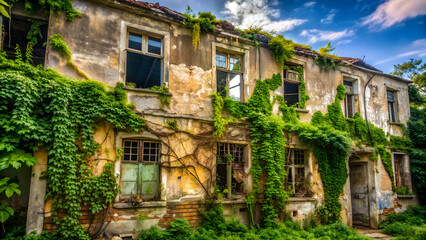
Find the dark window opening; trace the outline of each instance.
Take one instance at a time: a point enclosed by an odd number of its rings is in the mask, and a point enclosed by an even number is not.
[[[33,23],[34,19],[15,15],[12,15],[10,19],[3,17],[3,50],[7,53],[8,58],[15,59],[15,48],[18,43],[21,52],[23,57],[25,58],[25,52],[29,41],[27,38],[28,33]],[[41,38],[37,36],[37,44],[33,48],[33,56],[32,61],[33,65],[44,65],[45,59],[46,47],[42,45],[47,42],[48,26],[47,21],[46,24],[42,24],[40,28],[42,36]]]
[[[240,194],[244,192],[243,183],[243,179],[245,175],[244,170],[245,159],[244,158],[244,151],[245,145],[226,143],[217,143],[217,164],[216,173],[217,175],[216,184],[220,191],[227,190],[229,196],[232,194]],[[231,182],[228,182],[230,178]]]
[[[345,117],[350,118],[352,118],[354,114],[354,106],[355,102],[354,95],[353,86],[353,82],[344,80],[343,83],[345,87],[346,91],[345,100],[344,98],[345,112]]]
[[[155,86],[161,86],[162,84],[163,55],[162,50],[162,39],[142,34],[141,33],[129,32],[128,35],[127,49],[126,64],[126,83],[132,83],[137,88],[151,88]]]
[[[395,92],[387,91],[387,95],[388,109],[389,121],[394,122],[396,122],[395,108],[395,104],[394,93]]]
[[[299,84],[296,84],[285,81],[284,84],[284,98],[287,103],[288,106],[298,105],[299,103]]]
[[[300,101],[300,85],[301,83],[299,77],[299,73],[293,70],[284,70],[283,74],[284,86],[284,101],[285,99],[287,105],[290,106],[294,106],[299,107]]]

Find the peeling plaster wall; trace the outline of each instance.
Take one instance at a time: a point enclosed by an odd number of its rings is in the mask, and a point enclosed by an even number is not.
[[[151,131],[143,130],[139,133],[113,132],[110,125],[103,125],[95,134],[95,140],[102,143],[101,151],[93,158],[92,168],[96,174],[100,174],[105,163],[116,158],[115,149],[121,146],[123,138],[145,138],[161,140],[170,145],[162,144],[162,163],[177,159],[167,155],[167,148],[172,148],[177,156],[184,157],[195,150],[201,140],[193,135],[202,134],[211,136],[213,116],[211,94],[216,92],[216,81],[215,50],[239,54],[243,57],[244,98],[246,102],[253,92],[258,78],[269,78],[276,73],[282,73],[281,67],[273,58],[267,46],[255,47],[231,37],[217,34],[200,35],[201,49],[195,49],[192,45],[192,30],[177,23],[159,20],[141,13],[137,14],[90,1],[75,0],[74,7],[83,15],[72,22],[65,21],[64,15],[51,14],[49,24],[49,36],[60,33],[73,54],[72,61],[93,80],[102,82],[109,86],[114,86],[119,82],[125,83],[125,51],[127,28],[144,30],[149,29],[164,36],[164,84],[170,88],[171,103],[162,107],[157,93],[135,89],[126,89],[129,100],[133,102],[146,120]],[[195,154],[200,163],[189,157],[183,159],[184,163],[193,166],[199,177],[199,183],[185,168],[174,168],[182,165],[176,161],[162,166],[160,171],[161,199],[157,204],[144,203],[139,208],[117,205],[113,208],[111,217],[113,221],[107,231],[124,233],[156,224],[167,227],[164,222],[180,216],[191,218],[192,223],[199,224],[195,201],[204,199],[207,194],[201,184],[212,194],[215,180],[216,146],[216,139],[209,139],[210,143],[204,146]],[[342,66],[335,70],[321,71],[312,57],[297,54],[291,62],[303,65],[307,93],[310,97],[303,112],[299,110],[301,121],[308,122],[316,111],[327,112],[327,105],[331,104],[335,98],[337,85],[343,83],[343,76],[352,76],[358,79],[359,92],[357,108],[364,118],[363,87],[372,74],[349,66]],[[407,84],[381,75],[376,75],[366,90],[368,120],[393,135],[402,135],[401,126],[388,123],[386,88],[397,92],[398,107],[397,112],[399,122],[406,123],[409,117]],[[372,227],[376,226],[378,214],[384,213],[386,209],[403,209],[409,204],[409,200],[400,200],[401,208],[395,208],[396,195],[392,192],[390,180],[380,161],[374,163],[366,154],[361,158],[369,164],[369,174]],[[286,211],[292,215],[296,210],[295,220],[302,220],[324,203],[324,192],[317,161],[311,151],[310,159],[312,199],[291,199]],[[65,76],[75,78],[79,77],[62,56],[48,47],[46,55],[46,67],[53,68]],[[222,141],[247,144],[249,149],[250,138],[247,127],[237,124],[228,127]],[[226,217],[238,217],[243,222],[249,222],[243,202],[235,201],[224,205]],[[341,196],[341,201],[343,208],[341,215],[344,222],[351,226],[352,218],[349,180]],[[173,131],[164,127],[171,120],[176,120],[181,132],[168,138]],[[135,220],[138,213],[147,213],[149,218],[142,226]],[[244,181],[247,191],[252,188],[252,176],[248,175]],[[247,174],[251,166],[250,154],[244,169]],[[292,136],[292,144],[303,146],[296,136]],[[284,87],[279,87],[274,94],[283,95]],[[120,162],[117,161],[115,170],[120,175]],[[45,210],[50,211],[50,202],[47,200]],[[153,135],[153,130],[165,135]],[[120,197],[116,197],[116,204],[120,204]],[[178,208],[186,209],[179,213]],[[273,111],[278,112],[276,104]],[[199,163],[212,169],[208,170]]]

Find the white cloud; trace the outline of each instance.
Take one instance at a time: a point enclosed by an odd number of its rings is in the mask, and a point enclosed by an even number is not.
[[[323,23],[328,24],[332,23],[334,18],[336,14],[332,13],[331,13],[326,16],[327,17],[320,20],[322,24]]]
[[[275,31],[279,33],[291,30],[307,21],[306,19],[296,19],[274,20],[280,17],[280,12],[277,8],[278,4],[278,0],[228,0],[225,4],[225,10],[221,12],[226,15],[227,20],[239,28],[246,29],[252,26],[261,27],[265,30],[270,31]]]
[[[387,1],[378,6],[376,10],[371,14],[363,19],[362,25],[368,25],[370,29],[375,30],[381,30],[392,26],[405,20],[405,19],[412,18],[426,14],[426,4],[424,0],[387,0]]]
[[[426,48],[424,49],[411,51],[399,54],[399,55],[382,60],[376,63],[377,65],[380,64],[392,61],[393,60],[404,57],[410,57],[408,56],[415,57],[413,56],[421,57],[426,56]]]
[[[414,42],[410,45],[417,47],[419,47],[426,46],[426,37],[425,39],[421,39],[413,41]]]
[[[352,40],[350,39],[345,39],[347,40],[343,40],[336,43],[336,45],[342,45],[347,44],[352,42]]]
[[[343,38],[352,36],[356,33],[352,30],[346,29],[342,31],[324,31],[316,29],[313,29],[309,30],[303,30],[300,35],[302,36],[309,37],[309,42],[311,43],[315,43],[319,41],[332,41]]]
[[[313,1],[309,1],[311,2],[306,2],[304,5],[304,7],[311,7],[315,5],[317,3]]]

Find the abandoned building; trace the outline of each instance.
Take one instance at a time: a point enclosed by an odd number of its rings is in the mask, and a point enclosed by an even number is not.
[[[31,24],[28,19],[38,19],[47,22],[41,27],[43,38],[34,48],[34,63],[52,69],[69,78],[82,78],[64,57],[43,43],[56,34],[60,34],[72,53],[72,62],[91,79],[113,87],[122,82],[128,98],[148,124],[139,132],[113,131],[107,123],[95,132],[95,140],[101,143],[101,149],[93,158],[94,173],[99,175],[105,163],[116,158],[118,149],[123,149],[123,155],[115,163],[115,173],[119,175],[120,192],[109,210],[109,223],[105,231],[114,234],[122,235],[155,225],[166,229],[174,218],[186,218],[194,227],[202,223],[203,200],[215,194],[215,186],[223,192],[222,203],[226,217],[235,217],[245,224],[249,224],[249,213],[245,201],[246,193],[252,189],[250,129],[244,124],[229,124],[220,140],[211,137],[214,130],[212,93],[222,93],[243,103],[247,101],[255,89],[257,79],[271,78],[273,74],[281,73],[283,84],[274,91],[275,95],[283,96],[289,105],[296,105],[301,122],[309,122],[316,111],[325,113],[337,94],[336,87],[342,83],[346,89],[346,97],[340,102],[346,118],[351,118],[358,112],[371,123],[392,135],[401,136],[409,115],[408,80],[384,73],[359,59],[342,57],[340,67],[324,72],[315,63],[316,51],[295,46],[295,55],[286,64],[303,68],[303,79],[308,100],[302,105],[299,72],[282,68],[274,59],[266,41],[260,40],[260,46],[235,34],[233,26],[226,22],[215,23],[216,30],[212,33],[201,34],[198,48],[192,45],[192,30],[182,23],[185,17],[180,13],[159,5],[131,0],[74,0],[73,7],[83,15],[73,21],[66,21],[64,14],[51,13],[48,17],[42,14],[27,15],[20,4],[12,8],[11,20],[2,18],[3,29],[2,48],[9,54],[13,54],[16,43],[26,46],[25,37]],[[353,146],[347,162],[348,179],[340,197],[342,221],[348,225],[359,225],[376,228],[385,213],[402,211],[409,205],[418,204],[415,195],[398,195],[392,189],[393,184],[382,163],[371,159],[374,147]],[[292,192],[286,211],[296,220],[303,220],[324,203],[324,192],[317,161],[309,147],[292,134],[286,151],[289,159],[287,184]],[[45,201],[46,181],[38,177],[47,169],[47,150],[40,149],[34,153],[39,162],[19,176],[23,193],[14,204],[28,208],[27,232],[53,229],[50,200]],[[412,189],[408,154],[392,151],[395,185]],[[169,92],[163,93],[151,89],[156,86],[169,88]],[[149,217],[142,224],[136,219],[139,214],[145,214]],[[232,154],[233,164],[217,159],[225,159]],[[89,223],[84,214],[80,220],[84,225]],[[170,98],[170,103],[163,104],[164,98]],[[278,114],[278,106],[274,105],[273,111]],[[165,126],[173,124],[177,131]]]

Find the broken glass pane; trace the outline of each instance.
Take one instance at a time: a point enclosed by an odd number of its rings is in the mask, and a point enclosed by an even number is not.
[[[225,89],[227,85],[227,81],[228,73],[220,71],[217,71],[217,93],[222,96],[225,97],[226,97],[226,93]]]
[[[230,63],[229,70],[236,71],[240,71],[240,61],[238,57],[230,57]]]
[[[230,75],[229,90],[229,96],[234,100],[238,100],[239,102],[241,95],[241,75],[239,74],[235,74],[231,73]]]
[[[149,35],[148,40],[148,52],[156,54],[161,55],[161,39],[156,38],[154,37],[150,37]]]

